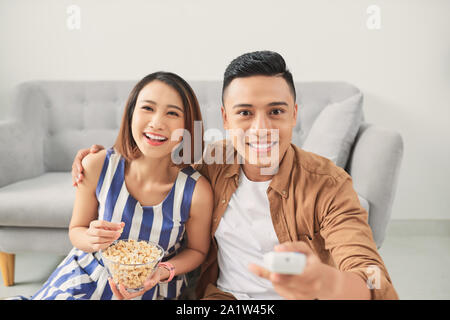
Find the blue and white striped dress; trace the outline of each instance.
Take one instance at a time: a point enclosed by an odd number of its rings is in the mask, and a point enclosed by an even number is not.
[[[96,191],[97,198],[99,203],[98,212],[98,219],[114,222],[125,222],[125,226],[121,235],[120,239],[150,240],[157,243],[163,247],[166,254],[162,261],[167,260],[176,254],[180,248],[185,230],[185,223],[188,219],[194,187],[201,174],[190,167],[180,170],[172,188],[166,197],[160,204],[153,206],[143,206],[130,195],[126,187],[124,176],[125,170],[125,159],[111,148],[107,152],[107,153]],[[100,300],[116,299],[111,290],[107,280],[108,274],[104,266],[99,252],[89,253],[84,252],[74,247],[51,275],[40,290],[30,298],[35,300],[50,299],[81,299]],[[176,299],[186,285],[186,275],[177,275],[171,282],[158,284],[137,299]]]

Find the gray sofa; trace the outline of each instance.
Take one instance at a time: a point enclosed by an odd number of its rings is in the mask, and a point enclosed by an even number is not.
[[[126,99],[135,81],[34,81],[18,85],[15,96],[12,119],[0,121],[0,249],[5,286],[13,283],[14,253],[36,251],[52,252],[65,255],[72,246],[68,237],[68,227],[71,216],[75,190],[72,186],[70,170],[72,162],[77,150],[96,144],[111,146],[116,137]],[[382,246],[394,198],[403,150],[403,142],[399,133],[363,121],[359,127],[345,168],[353,178],[354,186],[360,198],[361,203],[369,213],[369,221],[377,246]],[[293,134],[293,143],[301,147],[318,115],[329,103],[342,101],[361,92],[351,84],[340,82],[296,82],[299,106],[298,122]],[[192,81],[191,84],[199,99],[206,129],[217,128],[223,133],[220,109],[221,81]]]

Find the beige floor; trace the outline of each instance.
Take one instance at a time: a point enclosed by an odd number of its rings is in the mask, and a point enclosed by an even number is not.
[[[389,226],[385,242],[379,251],[387,267],[397,291],[401,299],[450,299],[450,220],[444,221],[392,221]],[[24,253],[16,255],[16,269],[15,286],[7,287],[0,283],[0,298],[20,295],[29,296],[38,290],[58,264],[64,257],[51,254]]]

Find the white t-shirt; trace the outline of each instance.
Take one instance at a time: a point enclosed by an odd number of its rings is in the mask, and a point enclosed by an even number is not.
[[[271,181],[256,182],[248,180],[241,168],[238,188],[233,195],[215,233],[218,246],[218,257],[219,275],[216,286],[223,291],[231,293],[238,299],[283,299],[274,290],[271,281],[259,277],[249,271],[248,264],[253,262],[263,267],[263,254],[274,250],[274,246],[279,244],[271,219],[269,202],[266,191]]]

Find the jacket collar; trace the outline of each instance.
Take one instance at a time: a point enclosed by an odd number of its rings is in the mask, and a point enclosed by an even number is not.
[[[295,156],[295,152],[292,143],[291,143],[280,162],[279,166],[278,171],[273,177],[271,182],[269,186],[274,190],[280,194],[283,198],[288,198],[289,194],[289,187],[291,180],[292,170],[294,166],[293,164]]]

